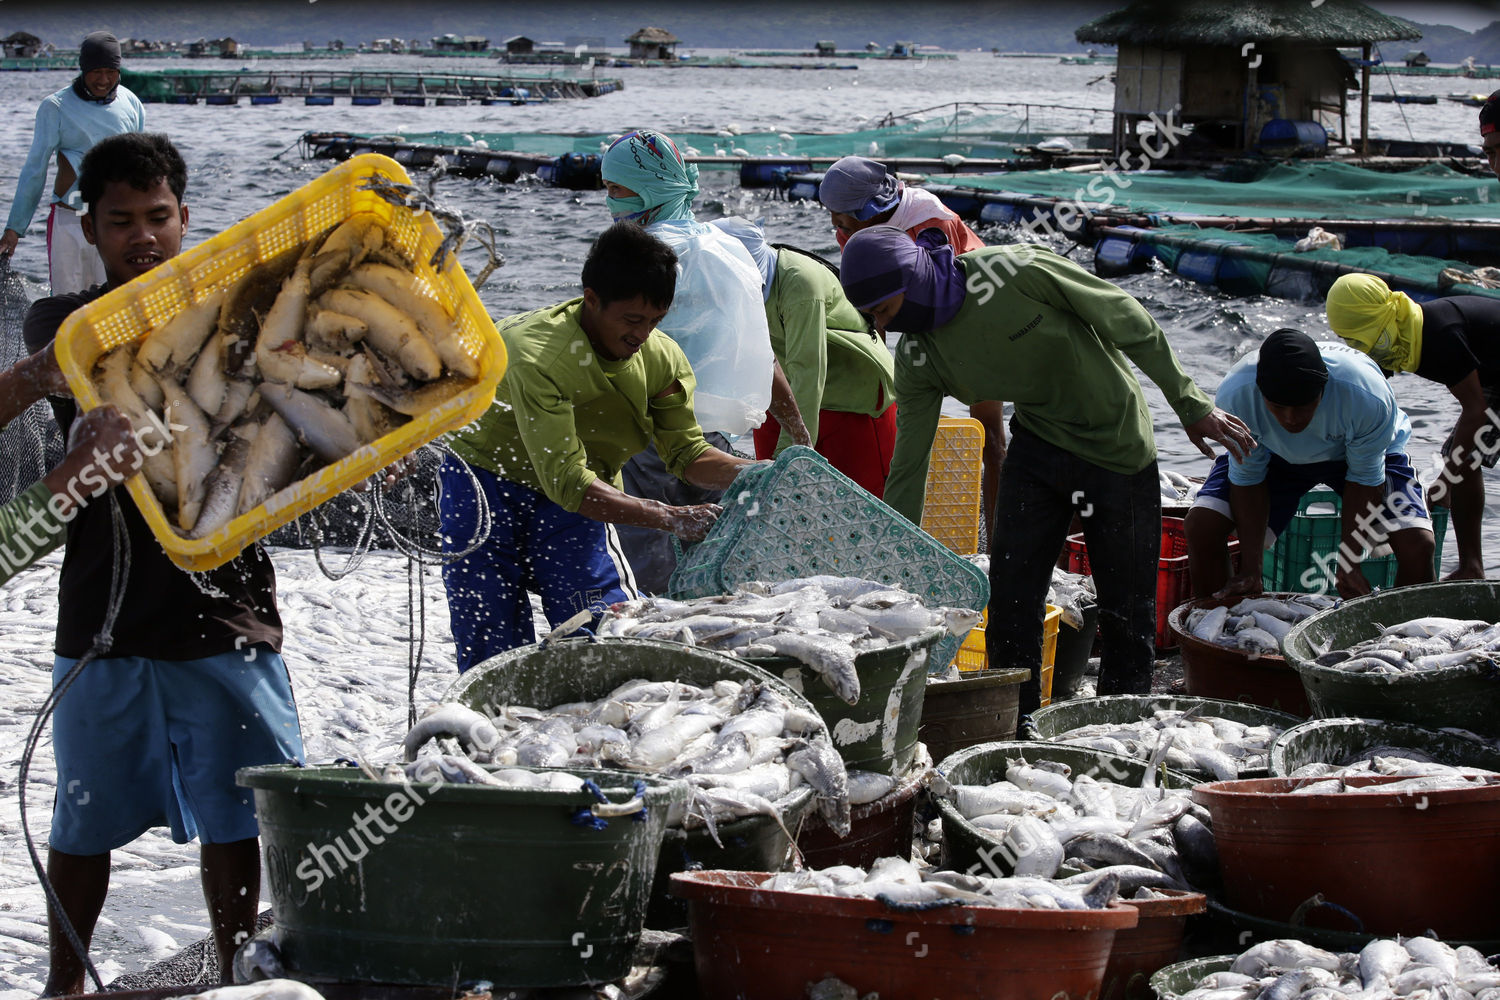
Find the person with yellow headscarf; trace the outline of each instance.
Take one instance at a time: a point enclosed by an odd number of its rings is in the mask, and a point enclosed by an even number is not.
[[[1495,468],[1500,458],[1500,300],[1474,295],[1460,295],[1418,303],[1371,274],[1351,274],[1340,277],[1330,290],[1326,305],[1328,324],[1345,342],[1369,355],[1388,375],[1407,371],[1446,386],[1461,406],[1458,421],[1442,447],[1444,463],[1438,479],[1428,488],[1431,503],[1450,507],[1459,555],[1459,565],[1446,579],[1484,579],[1481,530],[1485,496],[1482,468]]]

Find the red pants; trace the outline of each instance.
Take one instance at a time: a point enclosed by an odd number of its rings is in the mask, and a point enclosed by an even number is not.
[[[819,433],[815,447],[834,467],[877,498],[882,498],[885,482],[889,472],[896,433],[896,406],[893,402],[879,417],[837,411],[819,410]],[[776,419],[768,415],[764,423],[754,431],[756,459],[772,458],[781,434],[781,427]]]

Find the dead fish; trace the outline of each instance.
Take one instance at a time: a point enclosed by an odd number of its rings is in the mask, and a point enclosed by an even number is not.
[[[139,345],[137,355],[138,361],[157,374],[175,374],[185,369],[191,359],[197,355],[205,342],[214,331],[224,300],[224,292],[215,292],[198,303],[191,305],[152,331]]]
[[[850,806],[848,777],[841,759],[831,745],[821,741],[800,741],[800,747],[786,755],[787,766],[801,775],[817,793],[819,811],[835,835],[842,838],[850,832]]]
[[[160,376],[158,380],[166,402],[165,418],[174,435],[173,455],[175,464],[178,503],[177,526],[184,532],[191,530],[197,522],[206,491],[207,481],[218,460],[218,451],[211,439],[208,419],[179,383],[169,377]]]
[[[377,295],[364,289],[334,288],[325,293],[319,301],[320,306],[354,317],[367,325],[366,341],[400,363],[402,368],[420,381],[432,381],[443,373],[442,361],[435,349],[411,319]]]
[[[433,346],[447,369],[466,379],[478,378],[479,362],[465,349],[454,319],[430,293],[431,289],[420,277],[408,270],[378,263],[365,263],[349,272],[346,282],[374,293],[413,319],[422,333]]]
[[[851,705],[858,703],[860,696],[860,682],[853,653],[849,646],[832,638],[814,634],[778,633],[761,640],[747,648],[745,656],[789,656],[813,670],[839,698]]]
[[[205,487],[205,494],[197,519],[187,535],[191,540],[205,537],[229,522],[237,512],[244,479],[244,472],[251,448],[251,442],[260,426],[252,424],[248,428],[232,430],[219,460]]]
[[[353,426],[345,415],[314,396],[290,386],[276,383],[262,383],[259,394],[283,419],[301,441],[326,463],[339,461],[359,448],[361,443]]]
[[[279,414],[272,412],[265,419],[251,444],[246,460],[237,515],[246,513],[291,483],[300,463],[296,437]]]

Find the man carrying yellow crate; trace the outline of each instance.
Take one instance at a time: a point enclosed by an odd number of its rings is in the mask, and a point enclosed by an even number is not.
[[[582,271],[583,297],[514,317],[499,324],[510,362],[493,405],[474,426],[455,436],[452,448],[468,467],[450,457],[443,463],[441,511],[445,549],[458,552],[468,548],[480,522],[481,497],[493,514],[489,538],[471,552],[445,565],[444,576],[460,672],[503,651],[535,641],[528,591],[539,593],[549,622],[556,626],[577,613],[635,597],[635,584],[612,525],[627,524],[667,531],[686,541],[701,541],[721,513],[718,504],[675,506],[629,496],[620,489],[622,466],[653,442],[669,473],[702,489],[725,489],[749,461],[709,447],[693,411],[694,375],[680,347],[654,328],[673,304],[677,257],[667,245],[631,222],[612,225],[594,243]]]
[[[47,872],[69,921],[86,949],[108,889],[111,850],[124,846],[153,826],[169,826],[175,843],[200,839],[202,879],[223,979],[228,982],[234,950],[253,930],[259,904],[260,852],[251,792],[234,784],[238,768],[300,759],[304,751],[288,673],[279,653],[282,637],[272,564],[258,544],[218,569],[193,577],[170,562],[127,493],[114,491],[111,503],[97,502],[78,511],[69,524],[60,582],[54,685],[64,679],[83,658],[90,658],[58,701],[54,718],[57,782]],[[185,163],[165,135],[135,133],[103,139],[83,159],[79,184],[84,204],[83,231],[103,260],[108,281],[82,292],[41,299],[27,313],[23,334],[31,351],[47,346],[69,313],[177,255],[187,224]],[[83,992],[84,966],[51,913],[48,996]],[[72,400],[52,399],[53,410],[65,435],[77,414]],[[111,579],[127,554],[115,535],[116,509],[128,544],[129,574],[116,588]]]

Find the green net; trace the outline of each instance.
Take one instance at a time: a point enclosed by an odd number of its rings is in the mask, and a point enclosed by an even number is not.
[[[1449,268],[1467,272],[1473,271],[1473,264],[1427,256],[1392,253],[1379,247],[1357,247],[1341,250],[1321,249],[1296,253],[1292,242],[1264,233],[1247,233],[1185,225],[1169,225],[1150,230],[1154,234],[1190,239],[1196,243],[1224,243],[1255,248],[1270,253],[1287,255],[1301,261],[1327,261],[1359,270],[1395,275],[1438,287],[1440,273]],[[1181,255],[1201,248],[1156,242],[1155,254],[1169,269],[1176,270]],[[1267,284],[1272,261],[1241,258],[1239,265],[1241,269],[1254,277],[1262,288]],[[1491,290],[1471,285],[1453,285],[1454,294],[1477,294],[1500,297],[1500,290]]]
[[[1500,189],[1494,176],[1472,177],[1437,163],[1401,173],[1378,172],[1340,163],[1316,162],[1262,167],[1231,166],[1207,176],[1170,172],[1089,175],[1059,171],[1022,171],[969,176],[932,175],[927,180],[940,185],[1071,199],[1097,205],[1113,194],[1113,209],[1130,209],[1141,214],[1182,214],[1239,217],[1274,217],[1370,219],[1413,218],[1500,219]]]
[[[1080,147],[1087,145],[1094,132],[1108,129],[1108,111],[1054,109],[1043,115],[1041,108],[1018,107],[1015,111],[973,112],[967,109],[941,117],[843,133],[701,132],[670,132],[670,136],[686,156],[795,156],[813,158],[836,158],[848,155],[895,158],[939,158],[953,153],[966,158],[1015,159],[1015,148],[1059,136]],[[570,153],[602,153],[618,135],[502,132],[402,132],[401,139],[412,143],[441,146],[468,146],[552,156]]]

